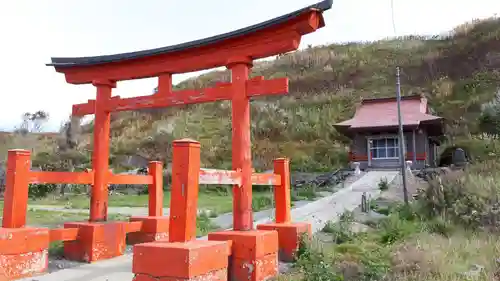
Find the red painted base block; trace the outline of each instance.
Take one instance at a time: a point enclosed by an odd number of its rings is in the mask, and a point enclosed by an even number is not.
[[[227,280],[227,274],[229,247],[227,242],[194,240],[192,241],[180,243],[157,242],[140,244],[134,246],[133,257],[133,266],[132,270],[135,275],[135,281],[158,280],[201,280]]]
[[[270,279],[278,275],[278,233],[275,231],[253,230],[251,231],[226,231],[210,233],[207,238],[212,241],[232,241],[230,264],[229,272],[230,280],[235,281],[261,281]]]
[[[7,280],[13,280],[36,275],[45,272],[48,266],[49,229],[37,228],[24,228],[12,229],[0,228],[0,281]]]
[[[78,261],[90,262],[107,259],[123,255],[126,247],[126,231],[125,224],[121,222],[93,223],[87,222],[78,222],[74,223],[65,223],[64,228],[78,228],[78,233],[77,240],[64,242],[64,254],[66,259]]]
[[[11,280],[20,279],[26,277],[31,277],[46,272],[48,265],[48,250],[43,250],[39,252],[32,252],[14,255],[0,255],[0,281],[7,280]]]
[[[169,217],[159,216],[161,217],[147,216],[142,216],[138,217],[131,217],[129,221],[134,222],[138,221],[142,222],[142,226],[140,232],[135,232],[127,234],[127,243],[132,245],[157,241],[168,241]]]
[[[310,223],[270,223],[258,225],[256,229],[265,230],[275,230],[278,232],[279,240],[279,260],[286,262],[290,262],[294,261],[296,253],[298,249],[301,236],[305,234],[312,236],[312,231]]]
[[[133,280],[134,281],[226,281],[228,280],[227,275],[228,277],[227,269],[221,269],[205,274],[190,278],[163,277],[158,278],[147,275],[141,274],[136,274]]]

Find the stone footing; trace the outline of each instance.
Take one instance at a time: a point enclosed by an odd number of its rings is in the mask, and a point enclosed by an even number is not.
[[[106,222],[102,223],[80,222],[73,223],[65,223],[64,228],[78,228],[78,235],[76,241],[64,241],[64,255],[66,259],[70,260],[88,262],[90,263],[96,261],[108,259],[123,255],[126,247],[126,230],[124,222]]]
[[[312,231],[310,223],[269,223],[265,224],[257,225],[257,229],[262,230],[275,230],[278,232],[279,246],[279,257],[280,261],[286,262],[290,262],[294,261],[296,253],[299,247],[300,241],[301,236],[305,234],[312,236]]]
[[[157,242],[140,244],[134,246],[133,255],[133,266],[132,270],[135,275],[134,281],[146,281],[159,280],[163,281],[202,280],[227,281],[227,273],[229,249],[229,243],[221,241],[208,241],[194,240],[187,242],[178,242],[170,243],[161,241]]]
[[[139,221],[142,222],[142,226],[140,232],[132,232],[127,235],[127,243],[132,245],[157,241],[168,241],[169,217],[161,216],[156,217],[152,216],[143,216],[139,217],[131,217],[129,222],[135,222]]]
[[[232,241],[229,274],[229,279],[233,281],[259,281],[268,280],[278,275],[278,233],[275,231],[254,230],[250,231],[226,231],[209,233],[208,238],[211,241]]]
[[[14,229],[0,228],[0,280],[13,280],[37,275],[43,273],[47,270],[48,266],[49,229],[40,228],[18,228]]]

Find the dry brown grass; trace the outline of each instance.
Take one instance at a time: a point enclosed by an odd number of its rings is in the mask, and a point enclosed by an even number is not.
[[[461,232],[455,234],[449,238],[438,235],[426,233],[422,233],[396,247],[392,256],[392,270],[394,274],[391,279],[401,281],[412,280],[461,281],[467,279],[464,274],[470,271],[476,264],[484,267],[483,273],[479,275],[477,280],[495,280],[495,274],[500,270],[496,261],[500,256],[500,237],[495,234],[482,233],[476,234],[472,234]]]

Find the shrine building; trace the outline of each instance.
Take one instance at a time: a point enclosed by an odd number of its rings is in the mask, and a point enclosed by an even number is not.
[[[399,124],[396,98],[378,98],[374,99],[364,99],[356,111],[353,118],[333,125],[338,131],[352,140],[349,153],[350,163],[358,162],[362,170],[400,167],[398,130]],[[437,165],[438,148],[440,144],[439,137],[443,135],[443,118],[433,115],[428,105],[427,100],[423,95],[414,95],[401,97],[401,110],[405,143],[405,157],[407,161],[412,161],[411,169],[421,169],[428,165],[432,167]]]

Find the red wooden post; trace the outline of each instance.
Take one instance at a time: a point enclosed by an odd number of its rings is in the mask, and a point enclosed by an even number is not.
[[[167,96],[172,94],[172,75],[168,73],[167,74],[163,74],[158,77],[158,86],[157,93],[155,94]]]
[[[28,198],[29,172],[30,172],[30,152],[26,150],[9,150],[8,155],[6,177],[6,188],[4,196],[4,202],[2,227],[7,228],[21,228],[26,225],[26,221]]]
[[[149,209],[148,216],[163,216],[163,173],[162,166],[163,168],[162,162],[157,161],[153,161],[149,163],[148,170],[149,174],[153,179],[153,183],[148,186],[148,190],[149,198],[148,205]]]
[[[200,170],[200,143],[196,141],[187,139],[173,141],[172,181],[170,212],[169,242],[184,242],[192,240],[196,237],[196,226],[199,176]]]
[[[107,221],[108,194],[108,182],[107,178],[109,167],[109,143],[110,121],[110,112],[105,109],[111,97],[112,88],[116,87],[116,83],[104,80],[105,81],[93,81],[93,85],[97,88],[97,95],[95,105],[94,136],[94,146],[92,158],[92,163],[94,174],[94,182],[91,193],[90,214],[90,222]]]
[[[249,230],[253,229],[252,192],[252,188],[251,175],[252,171],[251,154],[251,141],[250,134],[251,130],[250,123],[250,107],[249,98],[246,90],[246,86],[252,61],[247,58],[240,58],[227,66],[231,70],[232,94],[232,162],[233,170],[241,169],[242,173],[242,177],[241,186],[233,186],[233,230]]]
[[[289,159],[284,158],[274,159],[274,174],[278,174],[280,177],[280,185],[274,186],[274,194],[276,215],[275,222],[278,223],[289,223],[291,220],[291,206],[290,183],[290,176]]]

